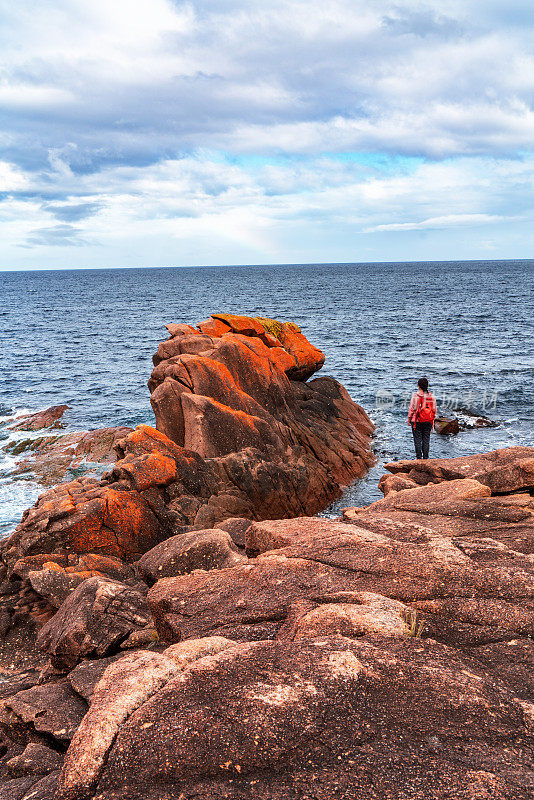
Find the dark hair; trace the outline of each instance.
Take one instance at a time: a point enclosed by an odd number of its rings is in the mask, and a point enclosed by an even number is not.
[[[424,392],[428,392],[429,384],[427,378],[422,378],[418,380],[418,387]]]

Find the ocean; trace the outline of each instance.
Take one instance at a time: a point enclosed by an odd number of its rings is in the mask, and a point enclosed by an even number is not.
[[[3,448],[15,438],[28,438],[29,434],[7,431],[7,420],[17,414],[67,402],[71,409],[64,416],[68,431],[154,422],[146,384],[152,368],[151,356],[166,335],[165,322],[197,322],[218,311],[272,317],[297,323],[305,335],[327,355],[323,372],[337,378],[367,411],[377,426],[374,444],[378,464],[325,513],[335,516],[344,505],[365,505],[380,497],[376,485],[385,461],[413,456],[412,434],[406,422],[406,406],[419,377],[427,376],[443,415],[456,406],[464,406],[500,421],[499,427],[465,431],[454,437],[431,436],[431,457],[455,457],[519,444],[534,446],[534,261],[501,261],[168,268],[116,269],[0,273],[1,392],[0,397],[0,537],[8,535],[43,489],[27,475],[12,478],[13,460]]]

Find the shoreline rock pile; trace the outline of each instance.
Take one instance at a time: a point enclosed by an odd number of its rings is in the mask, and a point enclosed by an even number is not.
[[[253,796],[263,800],[528,800],[534,792],[534,448],[510,448],[467,458],[394,462],[380,482],[385,498],[365,508],[346,509],[338,521],[311,516],[315,512],[262,516],[270,508],[292,510],[289,491],[304,491],[299,503],[314,508],[309,489],[331,485],[347,469],[349,446],[337,460],[321,464],[328,478],[313,482],[321,461],[310,442],[316,435],[328,455],[352,428],[361,457],[365,417],[328,378],[329,395],[302,382],[311,368],[290,328],[283,348],[294,360],[282,371],[263,351],[279,328],[262,323],[264,336],[220,327],[246,324],[226,316],[213,318],[198,335],[176,325],[157,357],[151,387],[158,425],[178,420],[166,433],[142,426],[119,442],[117,465],[99,482],[85,479],[47,491],[10,539],[2,544],[4,637],[0,658],[5,673],[0,688],[0,800],[244,800]],[[243,494],[254,513],[238,515],[235,506],[216,505],[200,490],[224,470],[228,487],[236,454],[240,457]],[[240,378],[225,397],[216,375],[235,358]],[[252,393],[259,358],[270,388],[264,404]],[[287,469],[278,485],[259,463],[284,468],[276,436],[283,443]],[[213,447],[224,450],[241,435],[247,443],[244,450],[207,456]],[[262,436],[261,421],[267,421],[273,436],[256,447],[247,437]],[[287,481],[296,459],[307,478],[302,484]],[[237,428],[228,432],[230,402],[236,402]],[[209,348],[193,353],[199,336],[210,336]],[[255,374],[248,372],[248,349]],[[185,449],[195,441],[199,452]]]

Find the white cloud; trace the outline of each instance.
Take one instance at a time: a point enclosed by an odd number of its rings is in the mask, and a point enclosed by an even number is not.
[[[532,159],[524,157],[534,142],[534,15],[530,4],[513,0],[505,5],[497,0],[303,0],[194,0],[182,3],[177,0],[55,0],[39,5],[30,0],[0,0],[0,139],[4,153],[0,169],[1,213],[5,221],[2,262],[7,266],[18,262],[20,246],[31,245],[42,262],[47,246],[55,254],[81,244],[95,260],[121,262],[121,252],[135,259],[126,242],[164,242],[182,263],[191,262],[191,254],[216,262],[222,252],[288,259],[300,236],[327,252],[328,237],[337,236],[349,254],[351,237],[360,236],[367,242],[400,236],[412,242],[448,231],[452,238],[483,228],[527,231],[532,210]]]
[[[520,223],[533,230],[534,159],[510,160],[467,158],[432,163],[412,161],[374,165],[322,156],[294,162],[286,158],[278,163],[232,163],[215,153],[204,152],[181,159],[172,159],[143,167],[110,167],[81,176],[65,170],[61,175],[62,200],[38,200],[46,191],[49,175],[32,184],[35,199],[23,200],[8,197],[0,203],[5,259],[19,247],[32,248],[39,261],[48,248],[56,259],[59,251],[93,247],[95,263],[102,263],[103,253],[127,252],[136,242],[135,255],[139,259],[145,248],[162,248],[165,263],[218,263],[246,258],[253,262],[298,260],[302,241],[315,244],[315,261],[329,260],[328,251],[336,250],[348,261],[355,241],[372,242],[371,250],[379,260],[383,236],[447,233],[453,241],[462,230],[485,249],[489,240],[483,229],[495,232]],[[32,175],[21,176],[28,188]],[[534,232],[526,238],[534,245]]]
[[[445,228],[453,228],[459,226],[474,226],[490,224],[497,222],[502,222],[511,219],[510,217],[486,214],[451,214],[442,216],[429,218],[418,222],[413,221],[401,223],[389,223],[363,229],[363,233],[373,233],[383,231],[398,231],[427,230]]]
[[[97,0],[88,4],[79,0],[59,0],[39,6],[29,0],[14,3],[0,2],[2,21],[0,106],[20,110],[20,120],[9,118],[6,124],[25,147],[58,146],[75,140],[86,159],[96,164],[101,158],[155,160],[164,153],[205,146],[226,148],[232,151],[308,153],[346,149],[414,153],[437,157],[468,153],[505,154],[531,146],[533,133],[534,59],[531,46],[532,23],[496,22],[491,2],[398,2],[357,0],[334,0],[327,4],[313,0],[276,0],[268,4],[247,0],[225,4],[210,2],[173,3],[169,0]],[[38,112],[45,107],[50,111],[46,118]]]

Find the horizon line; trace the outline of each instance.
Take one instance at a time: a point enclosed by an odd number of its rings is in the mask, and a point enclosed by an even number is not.
[[[534,262],[534,258],[515,258],[487,259],[474,259],[419,260],[407,261],[358,261],[354,262],[346,261],[324,262],[292,262],[260,263],[256,264],[246,263],[212,265],[208,264],[186,265],[151,265],[133,266],[81,267],[33,268],[5,269],[0,267],[0,274],[22,272],[26,273],[30,272],[105,271],[143,270],[150,269],[166,270],[183,269],[227,269],[239,267],[271,267],[275,268],[290,267],[337,266],[391,265],[432,264],[501,263]]]

